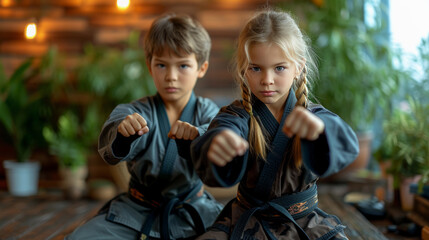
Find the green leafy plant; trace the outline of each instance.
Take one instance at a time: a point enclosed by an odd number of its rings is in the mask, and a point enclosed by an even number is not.
[[[390,151],[390,156],[391,166],[388,170],[394,177],[395,185],[398,186],[402,177],[407,177],[411,176],[422,175],[421,184],[429,182],[429,117],[429,104],[425,104],[417,101],[410,97],[407,103],[401,103],[402,109],[396,109],[390,118],[385,120],[383,125],[383,129],[386,135],[385,137],[384,148]]]
[[[113,108],[120,103],[126,103],[131,101],[156,92],[156,90],[146,65],[145,56],[143,50],[139,45],[139,36],[137,32],[132,32],[123,50],[119,49],[100,46],[86,45],[85,52],[83,58],[77,69],[77,77],[81,91],[89,93],[93,101],[102,112],[100,114],[107,117]]]
[[[0,130],[6,141],[11,143],[15,151],[17,160],[19,162],[27,161],[31,155],[34,148],[41,146],[45,143],[42,133],[43,126],[51,122],[53,103],[52,99],[57,87],[65,80],[65,71],[58,61],[58,54],[56,49],[52,48],[40,59],[30,58],[22,63],[13,73],[8,79],[1,65],[0,69]]]
[[[77,115],[76,111],[69,109],[58,118],[58,123],[55,129],[46,125],[43,130],[43,134],[46,140],[49,144],[50,153],[56,156],[60,167],[63,168],[68,168],[75,169],[78,167],[86,165],[89,156],[93,150],[93,148],[98,136],[98,129],[100,129],[100,121],[95,106],[91,105],[81,117]]]
[[[314,97],[324,106],[337,114],[343,119],[357,132],[364,132],[370,130],[372,124],[378,113],[389,107],[390,99],[399,89],[400,80],[407,76],[400,68],[394,65],[394,60],[398,61],[397,52],[392,46],[386,33],[386,25],[383,16],[383,6],[375,1],[365,1],[355,0],[351,1],[337,0],[326,0],[318,7],[311,1],[299,2],[287,8],[298,8],[297,12],[304,21],[300,24],[312,40],[314,50],[319,59],[319,72],[320,80],[315,83],[312,90]],[[372,25],[365,22],[365,4],[373,2],[375,12]]]
[[[130,35],[128,41],[122,49],[114,47],[87,45],[83,54],[80,58],[79,63],[74,70],[74,84],[69,84],[62,89],[63,95],[67,98],[66,105],[58,109],[57,114],[60,115],[58,122],[54,127],[45,127],[44,136],[49,144],[50,153],[57,156],[60,167],[74,168],[86,164],[90,154],[95,151],[99,132],[105,120],[116,105],[128,102],[156,92],[146,67],[145,58],[142,50],[138,45],[138,34],[135,32]]]

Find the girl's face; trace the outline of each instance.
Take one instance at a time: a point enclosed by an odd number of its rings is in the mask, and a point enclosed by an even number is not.
[[[153,79],[158,92],[162,98],[165,104],[176,104],[182,105],[187,103],[190,97],[198,78],[203,77],[208,67],[208,62],[203,63],[201,67],[198,67],[198,65],[195,54],[179,56],[175,55],[174,52],[165,49],[162,55],[158,56],[154,55],[148,67]]]
[[[292,85],[294,79],[298,74],[295,64],[292,62],[287,60],[281,48],[275,44],[261,43],[251,44],[249,48],[249,55],[250,59],[249,66],[246,72],[245,76],[249,84],[250,89],[255,96],[261,101],[266,104],[269,109],[274,115],[281,111],[284,105]]]

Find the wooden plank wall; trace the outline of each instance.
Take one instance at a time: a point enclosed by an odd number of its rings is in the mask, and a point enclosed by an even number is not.
[[[212,98],[220,105],[226,104],[237,96],[237,90],[228,69],[234,48],[236,38],[245,22],[255,11],[267,3],[274,5],[273,1],[259,0],[130,0],[130,7],[126,10],[119,10],[116,6],[116,0],[0,0],[0,61],[9,75],[22,61],[31,56],[41,56],[51,46],[55,46],[67,56],[67,66],[72,68],[76,62],[77,57],[81,54],[86,43],[118,47],[127,38],[131,31],[138,30],[144,35],[154,18],[165,12],[186,13],[199,20],[208,31],[212,38],[213,45],[210,60],[210,65],[207,75],[197,83],[196,94]],[[42,160],[42,168],[41,179],[48,181],[57,178],[55,161],[43,151],[35,154]],[[109,177],[105,164],[94,150],[94,156],[90,161],[90,177]],[[38,33],[35,39],[27,40],[24,36],[24,30],[27,23],[36,18],[38,26]],[[0,161],[13,157],[9,144],[0,141]],[[5,189],[3,164],[0,165],[0,189]]]

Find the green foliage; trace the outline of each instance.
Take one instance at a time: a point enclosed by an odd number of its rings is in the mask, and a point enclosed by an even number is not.
[[[65,79],[65,72],[58,61],[58,54],[55,48],[51,48],[46,54],[42,56],[38,63],[35,58],[31,58],[23,62],[13,73],[9,79],[5,74],[1,65],[0,68],[0,130],[6,141],[12,142],[18,162],[22,162],[28,160],[34,148],[41,146],[45,143],[42,132],[43,126],[50,123],[52,115],[53,106],[52,100],[57,88]]]
[[[411,98],[408,98],[409,110],[406,104],[402,104],[402,109],[396,109],[390,118],[385,120],[383,127],[386,134],[385,138],[384,147],[385,149],[389,149],[390,155],[391,166],[388,170],[395,178],[395,185],[399,184],[401,177],[423,175],[422,182],[428,182],[429,170],[429,104],[423,104]]]
[[[156,92],[154,85],[146,65],[145,56],[142,48],[138,46],[138,34],[134,32],[130,36],[128,42],[123,50],[99,46],[90,45],[86,46],[84,55],[80,65],[78,66],[77,73],[81,91],[87,91],[93,96],[93,100],[103,112],[104,117],[119,103],[127,103],[133,100],[152,94]]]
[[[398,59],[395,50],[391,47],[388,37],[385,33],[386,27],[383,18],[383,6],[375,6],[376,13],[374,22],[371,26],[364,21],[364,5],[366,1],[325,0],[320,8],[307,1],[311,7],[305,7],[300,3],[298,12],[304,15],[306,22],[301,25],[313,41],[315,53],[319,58],[319,70],[320,80],[314,85],[313,94],[321,104],[341,117],[356,131],[363,131],[368,130],[374,120],[376,113],[389,107],[391,97],[399,88],[400,80],[406,77],[405,73],[394,65],[393,61]]]
[[[155,89],[149,73],[146,68],[145,57],[143,51],[138,45],[138,33],[132,33],[127,43],[123,49],[91,45],[87,45],[78,65],[74,70],[77,82],[75,85],[64,85],[63,92],[72,99],[76,96],[84,96],[84,104],[69,101],[65,107],[57,109],[59,122],[51,127],[44,127],[44,137],[49,143],[50,152],[57,157],[61,167],[76,167],[86,164],[88,157],[95,149],[101,128],[108,115],[119,103],[126,103],[150,94],[154,93]]]
[[[60,167],[65,168],[76,168],[87,163],[88,156],[93,149],[91,147],[97,139],[98,133],[97,129],[100,129],[100,123],[96,108],[92,104],[83,115],[83,120],[78,116],[76,112],[71,109],[67,109],[66,112],[59,117],[57,125],[55,129],[49,126],[45,126],[43,130],[43,134],[46,140],[49,144],[50,153],[56,156],[59,162]]]
[[[94,151],[100,130],[108,115],[116,105],[134,100],[155,93],[156,90],[146,66],[144,53],[138,43],[139,39],[138,32],[133,32],[123,49],[117,48],[88,45],[79,60],[78,66],[70,72],[66,71],[62,60],[55,48],[51,48],[41,59],[30,58],[19,66],[8,79],[0,64],[0,132],[5,141],[13,143],[18,160],[23,162],[29,158],[34,147],[49,147],[50,153],[56,156],[61,167],[76,167],[87,163],[88,155]]]

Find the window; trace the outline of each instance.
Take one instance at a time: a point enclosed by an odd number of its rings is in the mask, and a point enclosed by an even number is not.
[[[405,66],[417,70],[416,74],[422,75],[422,70],[418,65],[411,66],[412,58],[418,55],[418,46],[420,45],[422,38],[428,38],[429,32],[429,0],[410,0],[406,1],[400,0],[389,0],[390,10],[390,27],[392,43],[401,48],[404,53],[402,59]]]

